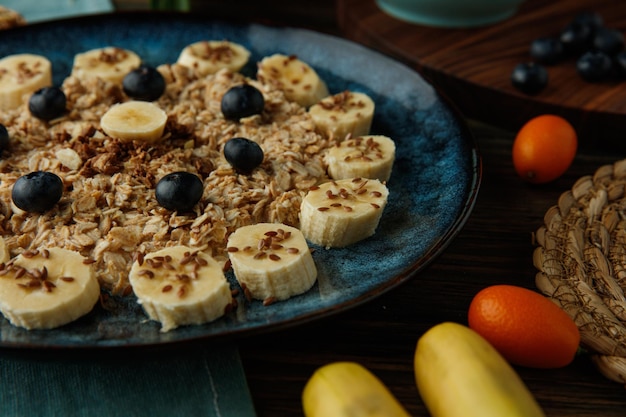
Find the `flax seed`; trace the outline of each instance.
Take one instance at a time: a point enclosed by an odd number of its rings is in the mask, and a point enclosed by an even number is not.
[[[276,302],[277,301],[275,297],[268,297],[263,300],[263,306],[268,306]]]
[[[145,269],[143,269],[138,272],[139,277],[140,276],[145,276],[149,278],[150,279],[154,278],[155,274],[151,270]]]
[[[173,286],[169,284],[165,285],[162,289],[163,294],[164,293],[169,292],[173,289]]]

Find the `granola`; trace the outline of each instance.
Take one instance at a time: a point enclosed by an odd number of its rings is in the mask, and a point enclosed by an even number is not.
[[[279,222],[298,227],[300,202],[308,188],[328,180],[323,154],[335,141],[316,133],[315,126],[305,108],[285,98],[284,93],[274,87],[226,70],[204,77],[179,64],[169,64],[158,67],[167,82],[166,91],[157,103],[168,115],[164,141],[157,144],[123,142],[110,138],[100,129],[99,119],[112,105],[127,99],[119,85],[99,79],[83,80],[70,75],[61,85],[67,97],[68,114],[48,124],[31,116],[25,106],[0,114],[0,122],[8,128],[13,142],[0,160],[0,234],[5,240],[12,256],[43,246],[72,249],[94,260],[101,287],[119,295],[130,292],[128,274],[134,256],[175,245],[186,245],[205,251],[218,259],[226,260],[226,238],[241,226],[262,222]],[[50,211],[43,214],[25,213],[13,206],[11,200],[12,184],[22,175],[37,170],[53,171],[63,179],[65,190],[61,201]],[[157,204],[154,189],[159,178],[173,171],[189,171],[203,178],[204,195],[191,214],[170,212]],[[247,81],[265,92],[265,109],[263,113],[234,122],[223,119],[220,109],[220,97],[232,86]],[[221,150],[224,143],[232,137],[245,137],[260,143],[265,153],[264,163],[250,175],[237,174],[224,158]]]

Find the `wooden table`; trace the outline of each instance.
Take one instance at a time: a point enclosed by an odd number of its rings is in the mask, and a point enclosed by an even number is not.
[[[532,232],[542,224],[543,215],[563,191],[569,189],[579,177],[592,173],[601,165],[614,162],[625,155],[605,147],[581,150],[570,170],[554,183],[542,186],[533,186],[523,183],[515,174],[511,161],[511,146],[514,133],[510,130],[502,130],[471,120],[470,125],[482,153],[484,172],[483,184],[473,213],[463,230],[443,254],[427,269],[399,288],[367,304],[330,318],[291,329],[248,338],[239,342],[240,350],[251,392],[259,416],[302,416],[300,396],[305,383],[316,368],[333,361],[357,361],[371,370],[383,381],[414,416],[429,416],[415,386],[412,363],[416,340],[431,326],[447,320],[465,323],[467,309],[473,295],[486,285],[506,283],[534,288],[535,269],[532,263]],[[516,368],[549,417],[624,416],[626,407],[626,391],[624,387],[608,380],[598,373],[586,357],[579,357],[569,366],[556,370]],[[334,17],[331,1],[310,3],[302,2],[303,7],[327,7],[327,15],[317,9],[315,25],[326,31],[335,30],[330,20]],[[271,7],[256,17],[262,19],[272,17]],[[285,3],[273,0],[273,5]],[[475,104],[481,105],[479,95]]]
[[[567,118],[583,136],[586,143],[606,143],[626,149],[622,128],[626,113],[626,78],[616,77],[600,82],[587,82],[578,74],[573,56],[555,65],[546,66],[549,78],[548,86],[538,94],[530,96],[519,91],[511,84],[511,75],[516,65],[531,60],[529,49],[532,41],[540,37],[557,36],[578,14],[588,11],[598,12],[607,27],[626,31],[626,8],[622,2],[615,0],[525,0],[513,17],[489,26],[453,29],[410,24],[394,18],[382,12],[376,5],[374,0],[338,0],[337,20],[345,36],[379,50],[413,66],[433,84],[441,89],[467,116],[490,122],[504,128],[516,130],[529,118],[542,113],[555,113]]]

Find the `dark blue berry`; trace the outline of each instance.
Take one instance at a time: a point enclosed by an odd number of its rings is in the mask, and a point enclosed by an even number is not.
[[[261,164],[264,158],[264,153],[260,146],[255,142],[246,138],[237,137],[231,139],[225,143],[223,152],[226,159],[236,171],[246,174],[250,173]]]
[[[617,71],[618,75],[622,77],[626,77],[626,51],[621,51],[614,56],[614,65]]]
[[[66,97],[63,91],[57,87],[44,87],[34,92],[29,99],[29,109],[32,115],[40,119],[47,121],[60,117],[66,112]]]
[[[587,26],[593,33],[598,29],[604,25],[604,20],[601,15],[595,12],[586,11],[580,13],[573,18],[573,23]]]
[[[597,50],[601,51],[609,55],[614,55],[624,49],[624,36],[622,32],[613,28],[602,27],[597,30],[594,36],[593,43],[593,47]]]
[[[168,210],[182,212],[191,211],[201,198],[203,193],[203,184],[198,176],[188,172],[180,171],[165,175],[157,184],[155,191],[157,201],[160,205]]]
[[[230,88],[223,96],[221,102],[221,111],[226,119],[237,121],[242,118],[262,113],[264,106],[264,98],[261,92],[250,84],[243,84]]]
[[[124,77],[122,85],[125,93],[131,98],[143,101],[155,101],[164,93],[166,85],[164,78],[160,72],[152,67],[143,65],[138,68],[130,72]]]
[[[607,79],[611,73],[613,64],[612,60],[606,53],[599,51],[589,51],[584,54],[577,60],[576,65],[577,70],[581,77],[587,81],[592,82],[601,81]]]
[[[520,63],[515,67],[511,76],[511,81],[514,87],[527,94],[532,95],[539,93],[548,85],[548,73],[545,67],[539,64],[532,62],[528,63]]]
[[[564,57],[564,48],[560,39],[552,37],[543,37],[534,40],[531,44],[530,51],[531,57],[541,64],[550,65],[560,62]]]
[[[0,155],[2,154],[4,150],[8,149],[9,145],[9,134],[7,129],[4,125],[0,124]]]
[[[55,174],[43,171],[34,171],[17,179],[12,189],[12,199],[14,204],[23,211],[42,213],[48,211],[58,203],[62,196],[63,190],[63,181]]]
[[[593,43],[594,29],[589,25],[575,21],[567,26],[561,33],[559,37],[560,40],[563,45],[565,53],[571,56],[577,56],[589,49]]]

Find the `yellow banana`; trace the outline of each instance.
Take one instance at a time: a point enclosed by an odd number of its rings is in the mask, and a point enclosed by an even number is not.
[[[316,370],[305,386],[302,396],[303,409],[305,417],[409,417],[408,413],[383,383],[373,374],[360,364],[352,362],[336,362],[324,366]]]
[[[418,341],[414,359],[415,376],[418,389],[425,404],[433,417],[546,417],[531,393],[516,372],[502,356],[480,335],[468,327],[457,323],[445,322],[428,330]]]

